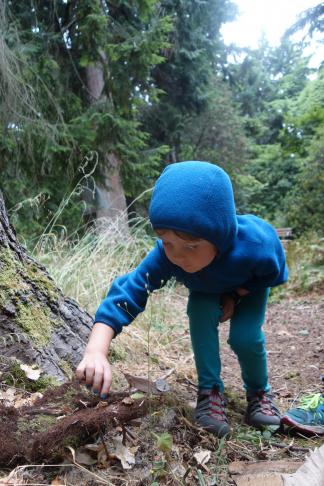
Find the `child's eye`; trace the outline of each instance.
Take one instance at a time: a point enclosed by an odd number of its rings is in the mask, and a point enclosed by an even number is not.
[[[187,245],[186,248],[192,250],[196,249],[197,247],[198,246],[191,245]]]

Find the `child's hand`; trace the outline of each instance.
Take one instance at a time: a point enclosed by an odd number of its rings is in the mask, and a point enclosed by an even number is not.
[[[249,294],[251,292],[241,287],[237,287],[239,288],[236,288],[236,293],[237,291],[238,295],[243,296],[245,296]]]
[[[92,388],[94,393],[100,394],[103,399],[107,398],[112,379],[112,375],[110,365],[107,359],[108,350],[112,339],[114,335],[114,330],[109,326],[102,323],[96,323],[92,329],[89,341],[82,360],[76,370],[76,377],[88,386]]]
[[[107,398],[111,384],[112,378],[111,368],[109,363],[105,354],[99,351],[90,351],[85,353],[83,358],[76,370],[76,375],[77,379],[92,388],[93,392],[100,395],[103,399]]]
[[[223,312],[223,313],[220,320],[221,323],[226,321],[232,317],[234,312],[235,306],[235,301],[233,297],[229,294],[225,294],[221,295],[221,304]]]

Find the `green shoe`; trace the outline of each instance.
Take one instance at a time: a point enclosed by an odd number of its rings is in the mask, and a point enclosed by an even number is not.
[[[258,428],[261,428],[267,426],[280,426],[280,413],[273,400],[273,395],[267,392],[260,391],[258,392],[247,392],[247,398],[248,404],[245,419],[246,423],[251,426]]]
[[[195,420],[198,425],[220,438],[230,434],[230,429],[225,411],[225,405],[226,403],[224,395],[215,387],[212,389],[201,389],[198,393],[197,404],[195,412]]]
[[[282,417],[282,423],[303,433],[310,434],[324,435],[324,395],[319,393],[312,395],[308,395],[302,398],[300,402],[299,407],[288,410]]]

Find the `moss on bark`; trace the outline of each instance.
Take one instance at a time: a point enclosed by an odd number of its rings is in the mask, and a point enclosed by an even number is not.
[[[3,248],[0,252],[0,307],[5,308],[11,307],[15,311],[15,315],[14,319],[19,328],[26,333],[37,346],[42,347],[49,343],[53,329],[61,323],[60,319],[51,317],[51,313],[49,303],[57,301],[59,297],[59,292],[49,277],[43,272],[33,262],[28,262],[24,265],[17,259],[13,255],[8,248]],[[44,299],[44,304],[35,296],[35,289],[40,292]]]

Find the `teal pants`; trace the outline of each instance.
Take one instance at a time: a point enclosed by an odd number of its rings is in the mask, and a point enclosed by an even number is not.
[[[228,343],[238,357],[244,386],[249,392],[260,391],[269,391],[267,364],[267,359],[264,334],[262,328],[265,318],[265,312],[269,289],[263,289],[243,297],[240,302],[235,308],[234,314],[231,319]],[[218,329],[222,311],[220,304],[220,295],[197,292],[192,291],[189,296],[187,312],[189,318],[190,332],[197,371],[199,389],[210,389],[217,385],[222,392],[224,387],[221,377],[221,363],[219,351],[219,340]]]

